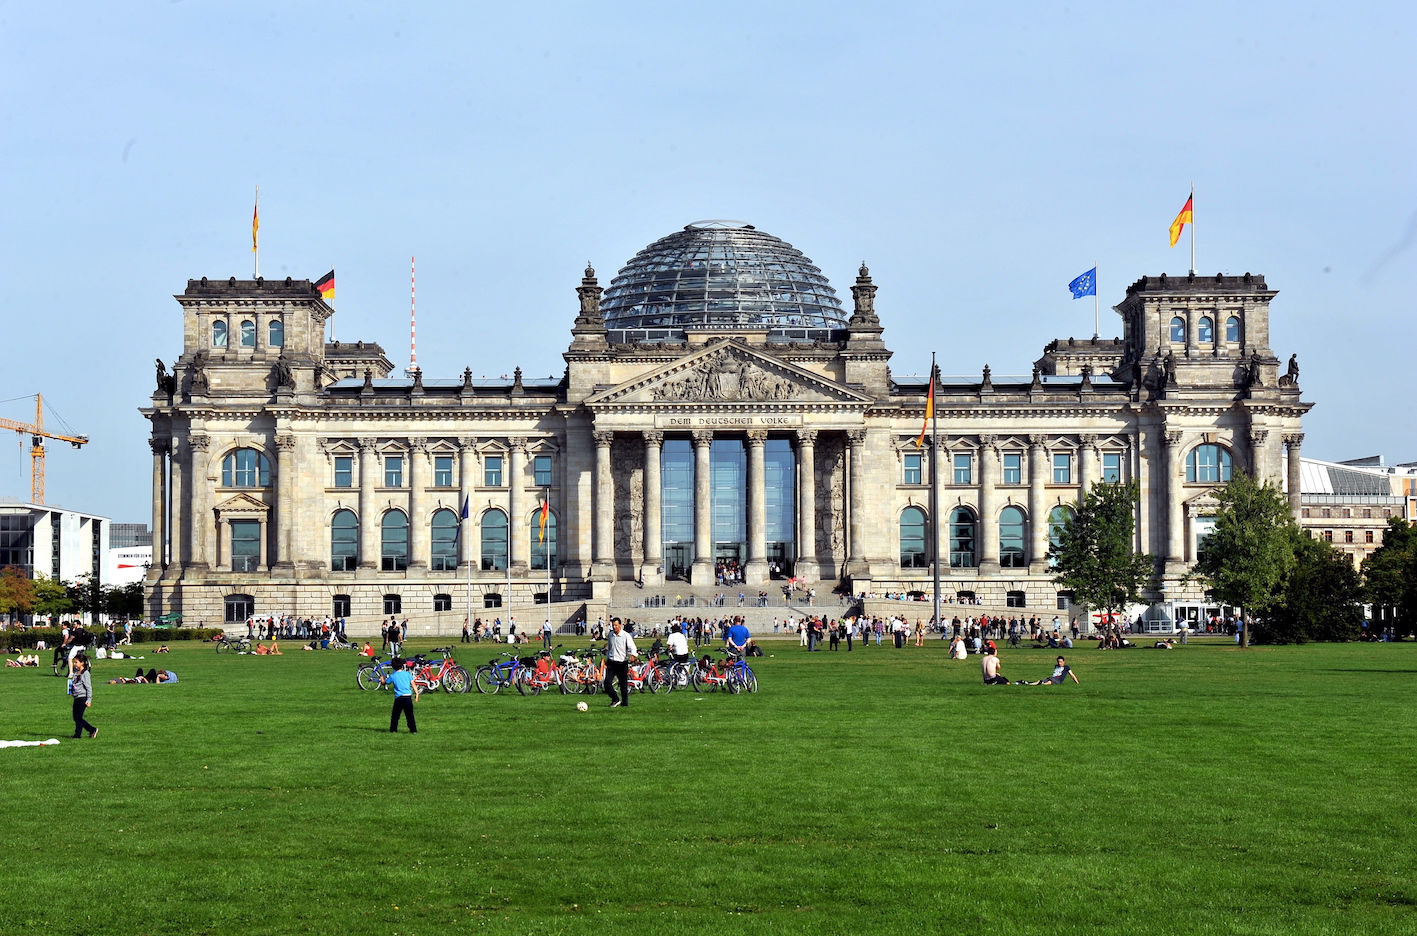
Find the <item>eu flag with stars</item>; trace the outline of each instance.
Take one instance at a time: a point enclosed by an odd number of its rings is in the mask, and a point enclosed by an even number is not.
[[[1074,299],[1089,296],[1096,296],[1096,276],[1097,268],[1096,267],[1078,276],[1068,284]]]

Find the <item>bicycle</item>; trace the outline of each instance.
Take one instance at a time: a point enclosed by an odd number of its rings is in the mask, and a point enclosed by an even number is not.
[[[230,652],[247,653],[251,650],[251,641],[249,637],[243,636],[236,638],[223,634],[214,639],[216,653]]]
[[[411,659],[415,669],[413,681],[415,686],[420,692],[435,690],[441,688],[446,692],[466,693],[471,687],[471,680],[466,670],[458,665],[452,657],[446,655],[452,652],[452,647],[435,648],[430,652],[446,654],[438,660],[428,660],[420,654]]]
[[[500,654],[505,660],[492,659],[488,665],[477,667],[473,675],[473,683],[480,694],[497,694],[505,686],[514,685],[522,666],[521,660],[513,654],[505,651]]]
[[[393,674],[392,659],[388,660],[378,660],[358,666],[356,672],[356,682],[361,690],[380,690],[388,687],[388,678]]]
[[[586,694],[594,694],[599,691],[603,682],[605,671],[603,659],[597,662],[597,658],[603,656],[603,651],[593,647],[581,652],[583,656],[576,657],[574,661],[569,663],[563,661],[562,686],[563,694],[581,693]]]
[[[537,695],[554,685],[561,689],[564,694],[562,669],[552,655],[553,649],[560,649],[558,644],[556,648],[541,650],[532,658],[522,658],[522,667],[515,685],[520,693],[524,695],[528,694]]]
[[[657,663],[659,683],[666,693],[672,692],[677,688],[682,689],[691,687],[692,678],[695,668],[695,662],[692,656],[687,660],[681,662],[672,659],[667,662],[661,662]]]

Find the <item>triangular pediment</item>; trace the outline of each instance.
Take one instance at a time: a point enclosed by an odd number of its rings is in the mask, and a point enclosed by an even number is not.
[[[729,340],[719,342],[590,397],[586,405],[634,405],[657,406],[691,404],[697,407],[774,404],[832,404],[867,405],[874,401],[870,397],[765,353]]]
[[[1215,495],[1216,488],[1210,488],[1199,492],[1184,500],[1184,508],[1188,515],[1197,516],[1208,516],[1213,515],[1222,507]]]
[[[216,512],[221,515],[266,515],[270,508],[262,501],[248,494],[238,493],[223,501],[215,506]]]

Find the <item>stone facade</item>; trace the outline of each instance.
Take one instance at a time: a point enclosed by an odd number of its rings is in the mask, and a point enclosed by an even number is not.
[[[1221,473],[1240,467],[1279,482],[1286,465],[1298,467],[1304,412],[1294,363],[1284,375],[1268,341],[1271,291],[1259,276],[1143,277],[1117,307],[1124,334],[1113,341],[1058,339],[1047,346],[1030,379],[941,380],[936,389],[937,437],[917,448],[929,381],[893,379],[869,271],[863,266],[854,284],[851,322],[825,339],[789,340],[766,325],[688,327],[663,341],[631,340],[604,326],[597,275],[586,269],[561,379],[493,379],[389,379],[392,367],[376,343],[325,343],[331,308],[308,281],[193,280],[177,298],[184,321],[182,352],[143,412],[153,427],[153,564],[148,580],[150,613],[181,611],[190,622],[256,614],[380,616],[395,595],[400,613],[414,615],[492,602],[606,602],[615,581],[656,584],[681,571],[695,584],[711,584],[722,545],[710,541],[710,450],[715,439],[742,443],[745,537],[736,545],[748,587],[788,570],[825,593],[838,584],[860,591],[929,591],[937,555],[945,594],[1053,608],[1058,592],[1048,573],[1049,518],[1098,480],[1139,481],[1138,546],[1157,557],[1158,593],[1174,599],[1195,590],[1182,584]],[[693,547],[667,557],[661,459],[670,443],[693,447]],[[791,445],[793,476],[777,485],[795,506],[790,557],[770,555],[765,530],[765,446]],[[924,563],[902,555],[902,524],[922,515],[929,534]],[[556,544],[548,577],[539,527],[544,501]],[[939,470],[937,517],[928,517],[931,459]],[[450,548],[447,531],[466,506],[467,516]]]

